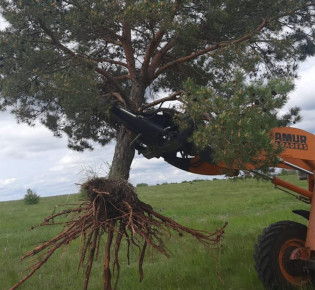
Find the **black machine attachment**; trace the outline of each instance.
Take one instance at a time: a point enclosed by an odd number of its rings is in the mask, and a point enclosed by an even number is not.
[[[113,120],[119,124],[122,124],[135,134],[136,136],[132,143],[141,155],[142,154],[149,159],[156,157],[158,158],[171,153],[182,152],[186,152],[187,155],[190,150],[190,146],[187,141],[188,137],[192,132],[191,128],[181,131],[175,123],[174,118],[177,113],[175,110],[162,108],[149,110],[145,112],[138,113],[134,113],[120,107],[115,106],[111,108],[111,116]]]
[[[206,164],[213,164],[211,150],[210,146],[206,151],[198,152],[189,139],[193,131],[195,124],[189,120],[189,116],[178,112],[173,109],[164,108],[154,109],[150,109],[144,112],[131,112],[119,106],[115,105],[111,108],[111,120],[119,125],[123,125],[136,135],[132,142],[132,146],[147,159],[163,157],[165,161],[174,166],[183,170],[191,172],[197,168]],[[178,125],[181,122],[188,124],[184,129],[180,129]],[[207,174],[202,172],[197,172],[201,174]]]

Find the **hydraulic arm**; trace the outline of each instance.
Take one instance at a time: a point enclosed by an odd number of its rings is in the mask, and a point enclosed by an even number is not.
[[[270,277],[273,277],[275,285],[285,286],[290,285],[300,286],[315,279],[315,198],[314,176],[315,170],[315,135],[300,129],[288,127],[280,127],[272,129],[273,142],[284,148],[279,157],[279,163],[276,167],[297,170],[307,175],[308,188],[303,188],[287,182],[277,177],[270,177],[272,183],[283,190],[296,193],[299,199],[312,205],[310,211],[302,210],[295,210],[294,212],[308,219],[308,227],[294,222],[286,221],[274,224],[264,231],[257,244],[255,257],[257,270],[261,279],[265,286],[269,284]],[[111,111],[111,117],[113,121],[128,128],[135,136],[132,144],[138,152],[148,159],[162,157],[167,162],[173,166],[192,173],[208,175],[214,175],[223,174],[226,168],[215,163],[212,157],[213,151],[210,146],[205,151],[198,151],[188,139],[193,132],[195,124],[189,121],[189,117],[172,109],[151,109],[144,112],[131,112],[118,106],[112,106]],[[177,123],[184,120],[188,124],[186,130],[180,130]],[[266,252],[265,248],[267,244],[274,245],[269,251],[266,258],[262,257]],[[263,277],[268,272],[269,277]],[[270,264],[265,264],[267,259]],[[239,171],[235,170],[236,176]]]

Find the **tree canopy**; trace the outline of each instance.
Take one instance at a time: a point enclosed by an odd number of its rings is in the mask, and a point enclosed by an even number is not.
[[[0,33],[0,53],[3,64],[1,70],[1,109],[9,108],[17,117],[19,121],[31,123],[38,119],[58,136],[64,132],[68,137],[70,147],[77,150],[91,148],[90,140],[106,145],[116,134],[108,118],[108,108],[113,97],[123,101],[129,109],[137,110],[152,99],[159,99],[165,92],[174,93],[182,89],[185,81],[189,78],[195,85],[205,87],[212,91],[213,96],[227,96],[227,88],[223,84],[233,83],[237,74],[242,74],[247,83],[254,81],[265,81],[277,78],[288,79],[296,77],[298,62],[315,53],[314,36],[314,0],[266,0],[262,1],[246,0],[217,0],[199,1],[177,0],[116,1],[94,0],[1,0],[1,13],[11,25]],[[283,96],[282,107],[287,100]]]

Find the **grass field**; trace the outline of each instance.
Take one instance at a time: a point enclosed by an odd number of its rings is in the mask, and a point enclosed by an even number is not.
[[[131,265],[127,265],[126,253],[123,249],[120,259],[121,263],[121,277],[118,285],[118,289],[253,289],[263,289],[255,271],[253,257],[256,240],[261,231],[270,224],[282,220],[294,220],[305,224],[306,220],[291,213],[292,209],[307,209],[308,206],[276,189],[269,182],[248,179],[239,181],[227,180],[203,181],[189,183],[171,184],[149,187],[140,187],[136,190],[141,200],[150,204],[158,211],[189,227],[214,231],[228,221],[221,249],[208,252],[193,239],[186,237],[165,238],[172,257],[168,259],[153,251],[149,250],[144,263],[144,281],[140,284],[137,269],[136,249],[132,254]],[[0,202],[0,289],[7,289],[14,284],[23,276],[22,271],[28,267],[28,263],[19,261],[19,257],[29,250],[58,233],[62,229],[57,227],[43,227],[30,231],[26,229],[41,222],[46,216],[50,215],[56,205],[80,202],[77,195],[42,198],[38,205],[25,205],[23,201]],[[27,282],[19,289],[83,289],[83,274],[82,269],[77,273],[79,241],[71,245],[57,253]],[[101,253],[94,266],[89,289],[102,289],[102,278],[103,256]],[[306,185],[306,181],[299,181],[296,175],[284,177],[298,185]],[[225,288],[220,281],[212,255],[217,258],[218,270],[225,284]]]

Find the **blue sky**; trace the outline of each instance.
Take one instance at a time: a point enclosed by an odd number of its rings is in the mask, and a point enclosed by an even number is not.
[[[105,147],[95,146],[95,151],[86,151],[82,153],[72,151],[67,148],[67,142],[65,138],[55,138],[50,131],[40,124],[34,127],[30,127],[24,124],[18,125],[14,117],[7,112],[0,112],[0,201],[22,199],[28,187],[41,196],[47,196],[76,193],[80,187],[75,184],[82,183],[93,171],[101,176],[105,176],[113,155],[114,149],[114,142]],[[303,120],[295,126],[315,134],[315,58],[311,58],[300,66],[300,76],[296,83],[296,88],[292,93],[286,108],[297,106],[301,107]],[[133,161],[130,181],[135,185],[139,183],[158,184],[166,182],[180,182],[184,180],[205,179],[205,176],[191,174],[172,167],[160,159],[147,160],[139,155]]]

